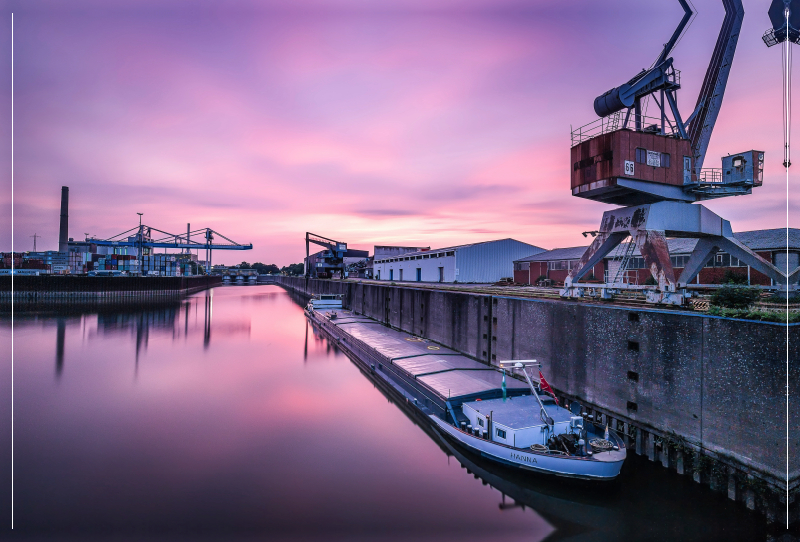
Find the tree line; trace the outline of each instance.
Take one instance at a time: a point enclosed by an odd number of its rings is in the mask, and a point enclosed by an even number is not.
[[[292,264],[280,268],[274,264],[265,264],[258,262],[251,264],[247,262],[243,262],[237,265],[231,267],[233,268],[244,269],[254,269],[260,274],[274,274],[297,275],[303,275],[303,263]]]

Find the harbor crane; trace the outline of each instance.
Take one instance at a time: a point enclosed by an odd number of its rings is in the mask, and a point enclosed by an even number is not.
[[[681,74],[674,66],[670,55],[694,14],[686,0],[677,0],[685,14],[650,69],[641,71],[627,82],[600,95],[594,101],[595,112],[600,118],[572,131],[571,164],[571,187],[573,196],[621,206],[604,213],[599,230],[577,265],[570,270],[561,293],[562,297],[583,297],[588,288],[594,288],[603,297],[611,297],[616,290],[634,287],[624,283],[625,269],[637,247],[658,286],[644,289],[648,302],[682,305],[691,294],[685,289],[716,252],[723,251],[772,279],[776,285],[787,285],[787,276],[735,238],[730,223],[696,202],[716,198],[749,194],[763,183],[764,151],[752,150],[722,157],[722,168],[704,168],[705,155],[722,102],[744,15],[741,0],[723,0],[725,16],[694,110],[685,120],[678,109],[677,92],[681,87]],[[697,245],[677,278],[668,250],[667,237],[698,238]],[[581,284],[577,282],[619,246],[619,266],[601,286]],[[645,117],[649,102],[657,107],[658,117]]]
[[[344,258],[348,251],[346,243],[327,238],[323,236],[308,232],[306,232],[305,240],[306,244],[305,277],[307,278],[312,275],[318,278],[331,278],[334,272],[340,271],[344,277]],[[321,253],[322,262],[316,262],[312,270],[309,260],[310,254],[309,248],[312,243],[327,249]]]
[[[213,250],[252,250],[253,244],[240,244],[210,228],[202,228],[191,230],[189,223],[185,234],[176,234],[168,232],[140,223],[139,225],[106,239],[86,236],[85,241],[100,246],[123,247],[137,248],[139,255],[143,254],[144,249],[165,248],[180,249],[188,254],[191,250],[204,250],[208,269],[210,270]],[[217,238],[222,239],[221,243]]]

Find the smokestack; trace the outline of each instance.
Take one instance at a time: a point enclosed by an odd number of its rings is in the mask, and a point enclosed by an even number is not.
[[[68,211],[69,189],[67,186],[62,186],[61,197],[60,233],[59,234],[59,252],[68,252]]]

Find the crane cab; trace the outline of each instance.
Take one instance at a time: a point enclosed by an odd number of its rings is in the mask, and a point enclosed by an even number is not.
[[[690,141],[669,135],[662,135],[653,131],[636,131],[624,128],[601,134],[579,142],[571,148],[571,183],[572,195],[606,203],[621,205],[636,205],[672,199],[683,201],[688,199],[683,193],[683,186],[692,182],[692,157]]]

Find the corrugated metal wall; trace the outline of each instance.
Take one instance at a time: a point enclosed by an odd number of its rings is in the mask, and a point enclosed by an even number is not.
[[[544,249],[512,239],[505,239],[456,249],[456,267],[457,273],[455,279],[459,282],[467,282],[484,283],[495,282],[504,277],[513,277],[513,261],[518,260],[544,251]]]

